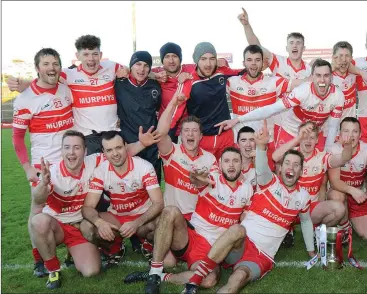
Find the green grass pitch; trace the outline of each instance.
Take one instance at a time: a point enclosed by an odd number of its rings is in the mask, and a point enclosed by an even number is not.
[[[2,131],[2,192],[1,196],[2,206],[1,216],[2,220],[2,260],[2,282],[1,289],[3,293],[42,293],[50,292],[45,288],[46,278],[40,279],[33,277],[31,247],[27,230],[27,224],[30,202],[30,187],[14,153],[11,141],[11,130],[6,129]],[[308,259],[299,228],[296,228],[296,245],[291,249],[280,249],[276,257],[277,266],[261,280],[250,284],[243,289],[241,293],[367,293],[367,270],[361,271],[349,266],[337,272],[327,272],[316,266],[309,271],[300,267],[301,263]],[[141,255],[132,252],[130,245],[127,241],[127,253],[122,264],[117,268],[102,273],[96,277],[85,279],[74,269],[62,269],[62,287],[53,292],[57,293],[144,293],[144,284],[125,285],[122,280],[130,272],[149,268],[146,261]],[[354,236],[353,243],[354,254],[358,260],[367,261],[367,243],[362,241],[358,236]],[[175,285],[162,283],[161,293],[180,293],[184,287]],[[221,272],[221,281],[217,287],[207,290],[200,290],[200,293],[215,293],[216,289],[226,281],[230,271],[229,270]],[[61,246],[58,250],[58,256],[62,262],[65,254],[65,247]],[[180,265],[171,271],[176,272],[186,268],[185,265]],[[347,252],[345,248],[344,252],[345,256]]]

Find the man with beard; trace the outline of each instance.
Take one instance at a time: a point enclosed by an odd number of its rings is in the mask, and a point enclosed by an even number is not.
[[[96,246],[88,242],[83,236],[79,229],[80,223],[83,219],[81,209],[88,190],[88,183],[95,169],[103,159],[102,154],[96,154],[85,157],[86,149],[85,136],[81,133],[73,130],[69,130],[63,134],[61,147],[62,161],[50,167],[50,163],[41,158],[41,175],[39,180],[32,189],[32,197],[34,202],[44,206],[42,212],[34,216],[31,220],[32,240],[44,262],[46,268],[49,273],[49,277],[46,286],[49,290],[61,287],[60,264],[56,254],[56,246],[64,243],[67,247],[75,263],[75,267],[83,276],[88,277],[98,274],[100,269],[100,256],[99,251]]]
[[[92,232],[88,235],[88,240],[98,244],[104,241],[113,242],[113,247],[109,252],[117,251],[121,242],[121,238],[128,238],[135,234],[140,238],[153,239],[153,231],[155,227],[155,219],[161,212],[163,208],[163,199],[156,174],[152,164],[138,157],[132,157],[127,154],[126,145],[120,133],[116,131],[102,132],[102,143],[104,154],[107,159],[95,170],[89,185],[89,189],[82,210],[83,217],[93,225]],[[107,212],[101,212],[99,214],[95,208],[101,196],[103,189],[109,194],[111,201]]]
[[[332,154],[326,151],[320,152],[316,147],[318,136],[318,126],[313,122],[309,121],[300,125],[298,137],[280,146],[273,154],[273,158],[275,162],[279,162],[288,150],[296,150],[303,154],[304,158],[303,170],[298,182],[300,187],[308,191],[311,197],[310,213],[312,221],[316,225],[323,223],[330,227],[329,221],[331,220],[334,223],[335,218],[341,220],[345,213],[345,208],[336,201],[326,200],[326,194],[320,190],[324,176],[329,169],[343,166],[346,163],[352,158],[352,151],[351,136],[348,134],[341,134],[342,149],[342,153]]]
[[[238,223],[245,207],[249,204],[253,191],[252,186],[245,182],[241,174],[241,155],[238,149],[233,147],[228,147],[223,152],[221,159],[221,173],[217,170],[206,172],[196,171],[191,174],[192,181],[200,191],[199,198],[194,212],[189,223],[184,217],[178,208],[174,206],[166,206],[161,215],[154,237],[155,246],[147,283],[145,287],[145,293],[159,293],[161,281],[166,281],[177,284],[187,283],[197,266],[199,260],[203,258],[209,251],[216,239],[232,225]],[[179,259],[187,262],[189,271],[176,274],[163,273],[163,260],[169,250]],[[211,274],[203,283],[203,287],[210,288],[215,285],[219,277],[219,269]]]
[[[340,227],[346,230],[350,227],[348,216],[352,223],[355,231],[365,240],[367,240],[367,195],[363,187],[367,173],[367,144],[361,141],[360,142],[361,130],[359,121],[353,117],[347,117],[341,122],[340,129],[340,136],[338,142],[335,143],[330,150],[332,154],[338,154],[342,152],[343,146],[343,142],[342,138],[346,135],[351,137],[352,141],[352,157],[346,164],[339,168],[329,169],[328,172],[330,183],[332,189],[328,193],[328,198],[344,203],[347,202],[348,212],[340,223]]]
[[[181,117],[183,111],[187,107],[188,115],[195,116],[200,119],[203,129],[203,137],[200,143],[200,147],[213,154],[219,159],[224,149],[229,146],[233,146],[234,142],[233,132],[230,130],[222,134],[218,134],[219,128],[213,126],[224,119],[230,119],[230,113],[226,96],[226,81],[229,77],[242,74],[244,70],[233,70],[227,67],[218,67],[217,62],[217,54],[213,45],[208,42],[203,42],[196,45],[193,55],[193,58],[196,65],[196,69],[192,74],[192,79],[185,81],[182,87],[179,91],[183,93],[188,98],[187,102],[180,106],[180,111],[176,111],[173,120],[177,120],[177,117]]]
[[[157,115],[157,111],[159,111],[161,103],[161,88],[157,81],[149,79],[148,78],[152,65],[152,56],[146,51],[137,51],[131,56],[130,65],[130,73],[128,78],[117,79],[115,85],[116,98],[118,103],[118,114],[120,121],[120,125],[122,137],[129,143],[137,141],[138,135],[138,128],[142,125],[144,132],[152,126],[156,127],[158,122]],[[138,156],[150,162],[154,167],[160,183],[161,177],[161,161],[158,156],[158,149],[156,145],[152,145],[141,152]]]
[[[238,124],[236,123],[262,120],[289,109],[283,118],[282,127],[279,132],[278,137],[275,141],[277,147],[291,140],[297,136],[299,125],[304,122],[311,120],[315,122],[319,126],[325,125],[326,120],[329,125],[326,142],[321,131],[319,135],[318,147],[320,151],[324,150],[324,147],[329,148],[333,144],[337,134],[340,120],[344,105],[344,94],[331,83],[332,77],[332,71],[330,63],[321,59],[317,59],[312,66],[312,82],[305,82],[301,85],[297,87],[287,96],[270,105],[264,106],[231,120],[224,121],[216,125],[221,129],[228,130]]]
[[[207,256],[201,260],[194,274],[182,293],[196,293],[204,278],[209,274],[225,259],[227,265],[232,267],[234,271],[225,285],[219,289],[217,293],[238,293],[247,283],[261,278],[273,268],[274,258],[280,245],[292,223],[299,213],[301,221],[301,227],[308,254],[314,257],[313,228],[309,212],[310,198],[308,192],[300,188],[297,182],[302,172],[303,160],[303,155],[297,151],[291,150],[284,154],[279,178],[271,172],[267,161],[266,149],[270,138],[267,129],[265,120],[264,127],[256,136],[256,167],[257,183],[261,190],[253,195],[245,217],[241,224],[231,227],[215,242]]]
[[[40,171],[41,157],[45,158],[50,164],[55,164],[61,160],[61,143],[63,134],[68,130],[73,128],[72,95],[69,88],[62,84],[58,84],[61,68],[61,60],[58,52],[50,48],[43,48],[35,56],[34,60],[38,78],[32,82],[30,87],[29,87],[15,99],[14,104],[12,139],[15,152],[26,174],[27,180],[33,182],[38,182],[38,174]],[[35,262],[34,275],[40,277],[46,275],[42,259],[34,243],[32,242],[34,262]],[[43,205],[35,203],[32,199],[28,225],[28,230],[32,240],[31,220],[34,215],[41,212]],[[27,129],[29,129],[31,144],[31,161],[29,160],[27,148],[24,141]]]
[[[257,108],[275,103],[278,99],[280,97],[302,83],[304,80],[291,80],[290,82],[282,77],[270,77],[264,76],[262,72],[263,64],[263,50],[257,45],[250,45],[245,48],[243,55],[244,59],[243,64],[246,69],[246,73],[241,76],[230,77],[227,81],[227,94],[230,98],[232,103],[232,110],[235,117],[248,113]],[[267,118],[267,123],[271,136],[268,151],[270,161],[271,159],[271,155],[274,150],[274,117]],[[261,127],[262,121],[256,122],[247,122],[246,125],[252,127],[256,132]],[[235,133],[242,127],[246,123],[239,123],[235,129]]]

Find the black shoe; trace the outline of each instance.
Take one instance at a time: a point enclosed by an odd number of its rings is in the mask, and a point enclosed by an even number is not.
[[[33,275],[39,278],[40,278],[44,277],[48,275],[48,272],[45,267],[43,261],[40,261],[34,264],[34,268]]]
[[[188,283],[185,285],[185,289],[180,293],[189,294],[196,294],[198,292],[198,288],[199,288],[197,285]]]
[[[160,289],[161,279],[159,275],[155,274],[151,275],[149,275],[147,282],[145,286],[145,294],[160,294]]]
[[[136,252],[140,252],[141,250],[141,244],[140,240],[138,236],[134,234],[134,235],[130,237],[130,241],[132,246],[133,251]]]
[[[294,238],[293,234],[289,233],[288,232],[284,239],[282,243],[282,247],[285,248],[290,248],[294,246]]]
[[[67,268],[74,266],[75,266],[75,264],[73,258],[70,254],[67,254],[66,259],[65,257],[64,263]]]
[[[51,272],[53,273],[49,273],[49,277],[47,282],[46,283],[46,288],[53,290],[52,289],[60,288],[61,286],[61,273],[59,272]]]
[[[149,275],[149,271],[141,272],[143,271],[137,271],[139,272],[134,272],[127,275],[124,280],[124,283],[127,284],[135,283],[140,282],[146,282],[148,279]]]
[[[122,260],[126,252],[124,242],[122,242],[121,245],[119,253],[107,255],[106,254],[102,252],[101,256],[102,262],[102,268],[106,270],[107,269],[117,266]]]

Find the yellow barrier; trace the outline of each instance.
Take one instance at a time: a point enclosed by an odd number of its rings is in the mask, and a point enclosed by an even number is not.
[[[13,92],[11,92],[7,86],[3,85],[2,88],[2,103],[5,103],[11,100],[15,99],[15,98],[19,93],[15,91]]]

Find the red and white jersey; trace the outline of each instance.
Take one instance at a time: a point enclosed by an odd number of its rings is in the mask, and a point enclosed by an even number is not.
[[[282,77],[288,80],[293,79],[304,79],[308,78],[311,74],[311,69],[310,65],[302,60],[300,69],[295,69],[291,62],[291,61],[288,57],[272,54],[273,56],[272,62],[269,67],[273,74],[274,75]]]
[[[367,117],[367,84],[363,79],[362,77],[358,75],[356,79],[357,84],[358,96],[358,117]],[[361,57],[355,59],[355,65],[359,68],[366,72],[367,72],[367,57]]]
[[[348,72],[345,77],[343,77],[339,75],[335,72],[333,72],[333,84],[342,91],[345,97],[344,110],[343,108],[342,118],[340,119],[344,119],[346,117],[356,117],[356,112],[357,92],[356,90],[357,86],[356,79],[356,75],[352,74]]]
[[[253,188],[254,191],[256,191],[257,184],[256,183],[256,171],[255,167],[253,163],[251,163],[249,167],[246,169],[242,169],[242,171],[241,171],[245,181],[250,184]]]
[[[140,215],[146,212],[152,203],[150,199],[147,191],[159,187],[157,176],[152,164],[145,160],[138,157],[128,157],[128,169],[126,173],[121,175],[116,172],[112,164],[108,161],[103,162],[95,171],[89,186],[89,192],[94,193],[100,193],[104,190],[108,192],[111,200],[108,210],[112,213],[119,216],[133,216]]]
[[[179,208],[182,214],[188,214],[194,212],[198,198],[198,189],[190,181],[190,172],[194,170],[203,170],[207,171],[214,170],[218,170],[216,159],[214,155],[200,148],[197,157],[192,157],[188,154],[183,145],[179,144],[172,144],[172,150],[166,155],[160,155],[163,161],[163,166],[165,178],[165,187],[164,198],[165,206],[173,205]]]
[[[37,80],[34,80],[29,87],[16,98],[14,102],[13,127],[21,129],[29,129],[31,145],[31,164],[40,164],[41,157],[43,157],[52,164],[59,162],[61,159],[61,149],[62,137],[65,131],[72,129],[74,125],[72,107],[72,95],[70,89],[66,86],[62,84],[58,84],[54,89],[44,89],[36,85]]]
[[[195,211],[192,216],[190,222],[195,228],[196,232],[202,236],[212,245],[226,229],[235,224],[239,223],[241,214],[250,205],[253,192],[252,186],[246,182],[243,178],[239,179],[235,188],[230,187],[222,174],[218,171],[214,172],[211,172],[209,176],[215,182],[215,186],[209,185],[207,186],[200,192],[199,197]]]
[[[116,130],[117,118],[117,105],[114,87],[114,81],[120,64],[110,61],[101,61],[99,70],[94,74],[90,74],[84,71],[81,64],[77,68],[69,69],[63,69],[61,76],[70,88],[73,94],[73,109],[75,121],[75,129],[81,132],[85,135],[91,134],[93,129],[97,132]]]
[[[308,121],[313,121],[319,126],[323,126],[329,117],[339,118],[341,117],[344,105],[344,94],[332,84],[330,85],[328,93],[325,97],[322,97],[317,94],[313,83],[309,82],[305,82],[293,90],[288,96],[283,98],[282,100],[285,106],[290,109],[283,118],[282,124],[282,128],[291,135],[295,137],[298,133],[298,128],[301,123]],[[324,131],[325,136],[328,135]]]
[[[307,191],[297,186],[294,190],[290,190],[279,180],[277,176],[273,175],[272,180],[265,186],[259,185],[260,191],[254,194],[249,208],[245,218],[241,224],[245,227],[249,238],[256,246],[260,250],[269,257],[273,259],[289,229],[299,213],[306,213],[311,203],[310,196]]]
[[[300,187],[308,191],[311,197],[311,202],[315,202],[318,201],[319,194],[320,190],[323,180],[325,174],[329,168],[331,168],[330,164],[330,160],[331,154],[325,151],[321,152],[316,148],[315,148],[314,152],[309,158],[305,158],[303,166],[303,172],[301,176],[298,181]],[[296,148],[296,150],[300,151],[299,147]]]
[[[361,188],[365,180],[367,173],[367,144],[361,141],[360,142],[357,148],[357,152],[353,155],[351,160],[346,163],[345,165],[340,168],[340,179],[346,183],[350,186],[357,188]],[[337,141],[331,148],[330,152],[333,154],[338,154],[342,153],[343,148],[341,144]]]
[[[279,97],[289,91],[289,81],[281,77],[268,77],[261,74],[256,81],[249,81],[247,77],[247,72],[243,75],[230,77],[227,81],[227,95],[230,97],[232,105],[233,117],[241,116],[250,112],[258,108],[273,104],[276,102]],[[235,136],[235,142],[239,130],[245,125],[252,127],[256,132],[263,126],[263,121],[255,121],[251,122],[241,123],[237,124],[234,130]],[[270,142],[274,141],[274,117],[267,118],[267,124],[270,135]]]
[[[81,207],[82,207],[88,191],[89,181],[91,178],[95,169],[104,159],[103,154],[95,154],[86,156],[81,170],[79,176],[75,176],[69,173],[65,165],[64,160],[50,167],[51,181],[50,186],[50,190],[45,207],[43,208],[42,212],[50,215],[63,223],[75,223],[79,222],[83,219],[81,211]],[[33,185],[34,186],[38,185],[39,182]]]

